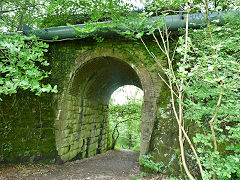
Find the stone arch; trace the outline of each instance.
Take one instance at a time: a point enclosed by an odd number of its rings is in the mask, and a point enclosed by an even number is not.
[[[144,67],[142,62],[136,57],[126,52],[122,52],[113,48],[97,48],[80,54],[75,60],[75,64],[72,68],[69,74],[68,81],[61,95],[61,100],[58,104],[58,108],[55,121],[56,133],[56,145],[58,154],[63,161],[67,161],[76,157],[78,158],[82,158],[94,155],[108,150],[109,145],[109,141],[107,129],[107,118],[108,102],[113,92],[119,87],[125,85],[134,85],[142,89],[144,93],[144,97],[142,111],[141,140],[140,151],[140,156],[148,152],[149,144],[150,141],[157,109],[154,85],[149,71]]]

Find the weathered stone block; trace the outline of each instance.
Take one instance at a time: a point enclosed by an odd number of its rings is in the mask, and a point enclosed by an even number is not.
[[[92,117],[89,115],[84,115],[82,121],[83,124],[88,124],[89,123],[89,119]]]
[[[101,123],[103,120],[103,115],[100,115],[95,118],[97,120],[94,120],[98,123]]]
[[[89,123],[95,123],[96,121],[96,117],[94,115],[89,118]]]
[[[78,143],[79,148],[81,148],[83,145],[83,139],[79,139],[77,143]]]
[[[70,136],[70,140],[73,141],[77,140],[78,138],[78,132],[74,132],[76,133],[72,133]]]
[[[61,147],[58,151],[58,155],[62,156],[63,155],[67,153],[68,153],[69,149],[68,147]]]
[[[72,100],[68,100],[66,104],[65,103],[65,108],[70,111],[71,111],[75,108],[73,108],[73,105],[71,101]]]
[[[93,129],[92,128],[90,136],[93,137],[95,137],[95,130]]]
[[[89,152],[89,157],[95,156],[96,154],[96,150],[92,151]]]
[[[100,134],[100,129],[97,129],[96,132],[96,136],[99,136]]]
[[[79,130],[80,129],[79,124],[73,124],[73,132],[78,132]]]
[[[65,129],[64,131],[64,135],[67,136],[71,133],[71,130],[69,129]]]
[[[63,161],[65,162],[69,160],[70,160],[69,155],[69,153],[65,154],[64,154],[60,156]]]
[[[86,137],[91,137],[91,131],[89,130],[85,130],[84,137],[85,137],[88,138]]]
[[[79,145],[80,145],[79,142],[80,141],[74,141],[73,146],[72,144],[72,149],[77,150],[75,149],[79,149]],[[81,147],[82,146],[80,146],[80,147]]]
[[[81,126],[80,124],[81,130],[82,133],[86,128],[86,125],[85,124],[82,124]]]
[[[82,157],[85,158],[86,158],[86,151],[83,151],[82,153]]]
[[[83,101],[83,105],[84,107],[88,107],[89,106],[89,102],[88,99],[84,99]]]
[[[62,145],[65,146],[67,146],[71,144],[71,137],[69,136],[70,137],[65,137],[63,140],[63,141]]]
[[[83,138],[86,138],[87,137],[86,134],[86,130],[85,129],[81,131],[81,135],[79,135]]]
[[[97,137],[92,137],[90,141],[90,144],[97,143]]]
[[[96,123],[96,129],[98,130],[99,129],[100,131],[101,123]]]
[[[96,143],[92,143],[94,144],[90,144],[89,149],[89,151],[97,150],[98,146],[98,144]]]
[[[88,107],[85,107],[83,110],[84,115],[89,115],[93,114],[93,109]]]

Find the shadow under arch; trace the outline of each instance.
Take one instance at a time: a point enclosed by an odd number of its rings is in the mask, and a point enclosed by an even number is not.
[[[112,93],[118,88],[125,85],[133,85],[142,89],[144,93],[144,97],[142,111],[141,140],[140,151],[140,156],[147,153],[152,132],[154,121],[156,117],[156,99],[154,96],[154,86],[149,72],[142,66],[137,66],[131,62],[126,61],[127,57],[121,56],[119,58],[119,53],[115,54],[103,52],[101,54],[88,51],[88,54],[82,55],[76,60],[76,66],[74,67],[69,75],[69,81],[66,88],[62,94],[62,98],[60,103],[55,122],[56,128],[56,145],[58,154],[63,161],[73,160],[74,158],[79,159],[95,155],[106,151],[111,147],[108,132],[109,127],[107,122],[108,108],[108,103]]]

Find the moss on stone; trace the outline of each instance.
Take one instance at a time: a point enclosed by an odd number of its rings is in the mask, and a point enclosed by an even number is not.
[[[109,123],[107,119],[107,100],[113,89],[107,88],[115,84],[119,86],[126,84],[133,84],[140,87],[142,86],[141,81],[145,83],[145,92],[149,95],[145,97],[146,111],[144,115],[146,128],[145,141],[147,148],[151,134],[149,151],[157,161],[162,161],[167,165],[171,162],[171,158],[178,152],[177,135],[176,125],[172,118],[169,95],[169,91],[165,85],[159,79],[157,73],[159,70],[154,61],[148,53],[143,45],[138,41],[131,41],[117,38],[115,39],[107,39],[102,43],[98,43],[94,41],[79,40],[50,43],[50,47],[46,57],[50,63],[52,73],[51,77],[47,81],[54,85],[58,85],[58,95],[44,95],[37,97],[30,93],[25,93],[19,92],[16,96],[10,97],[4,97],[4,101],[0,104],[0,108],[5,113],[0,115],[6,122],[0,124],[0,129],[4,129],[0,135],[0,139],[1,147],[7,149],[2,152],[1,156],[13,160],[19,156],[34,156],[39,155],[49,157],[55,157],[56,150],[64,162],[72,159],[79,154],[79,158],[95,155],[107,151],[111,146],[111,137],[109,133]],[[166,62],[164,55],[158,51],[155,43],[151,39],[146,42],[150,50],[154,52],[162,65],[165,66]],[[177,161],[175,160],[168,169],[174,169]],[[114,68],[114,72],[118,72],[115,78],[110,72]],[[112,62],[114,66],[105,71]],[[154,119],[154,126],[153,133],[151,130]],[[155,120],[155,107],[157,112]],[[60,115],[57,120],[56,115]],[[103,78],[103,72],[106,72]],[[10,106],[14,104],[13,108]]]
[[[26,160],[29,160],[31,156],[38,155],[43,157],[41,158],[53,156],[54,158],[55,144],[55,140],[53,122],[54,116],[53,116],[51,104],[44,104],[45,102],[49,102],[49,95],[47,96],[36,97],[33,93],[20,91],[18,94],[11,96],[5,96],[3,102],[0,103],[0,107],[2,111],[0,112],[0,116],[4,119],[4,123],[0,123],[1,128],[5,130],[0,135],[1,136],[0,145],[3,150],[0,155],[2,160],[6,162],[10,161],[10,162]],[[41,108],[42,103],[45,107]],[[48,144],[46,147],[44,143]],[[51,119],[51,123],[49,119]],[[18,157],[23,156],[20,158]]]

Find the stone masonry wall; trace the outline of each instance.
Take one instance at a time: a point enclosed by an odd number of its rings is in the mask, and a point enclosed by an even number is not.
[[[104,152],[108,149],[110,141],[108,137],[109,137],[109,124],[107,116],[108,114],[108,106],[86,99],[81,100],[81,97],[69,96],[66,103],[68,107],[64,106],[60,108],[66,108],[69,110],[65,113],[67,114],[65,124],[58,120],[55,121],[56,129],[56,139],[58,154],[63,161],[74,159],[80,159],[92,156]]]
[[[55,132],[54,123],[55,113],[53,107],[52,95],[44,95],[40,97],[34,95],[33,93],[25,91],[19,91],[18,93],[11,96],[2,96],[3,100],[0,104],[0,162],[14,162],[33,161],[31,162],[40,161],[50,161],[54,162],[54,158],[56,153],[55,142]]]

